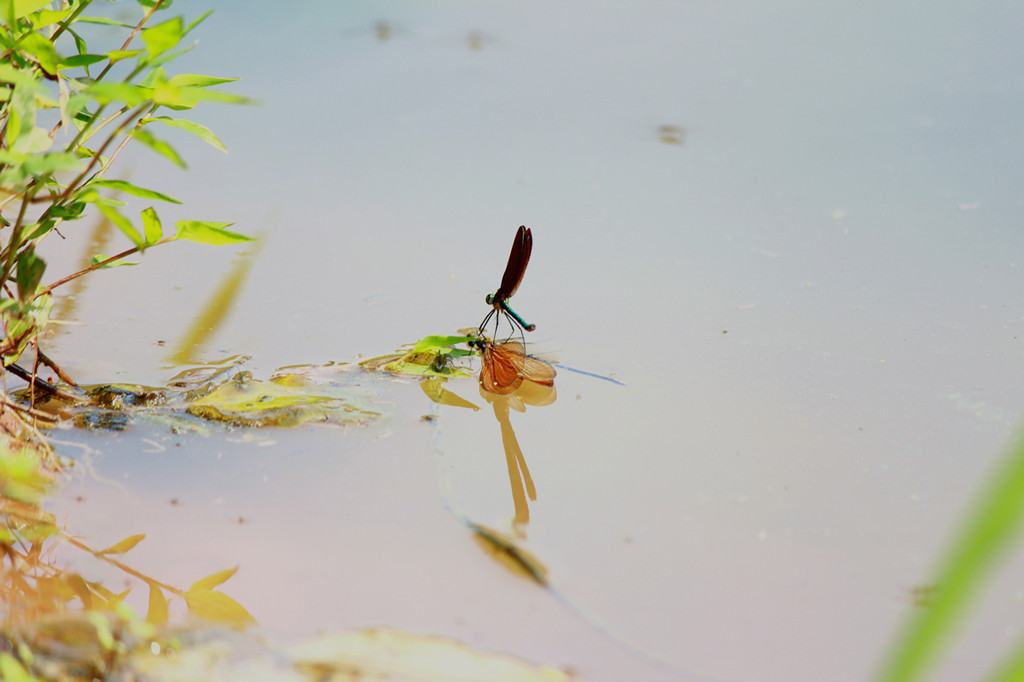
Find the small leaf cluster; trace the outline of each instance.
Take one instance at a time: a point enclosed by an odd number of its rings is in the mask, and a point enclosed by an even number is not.
[[[139,0],[140,19],[128,24],[93,12],[94,0],[0,0],[0,323],[3,327],[0,357],[6,367],[15,361],[46,325],[53,305],[54,288],[94,270],[128,263],[125,258],[153,246],[181,239],[216,245],[251,240],[227,229],[228,223],[187,220],[178,222],[174,231],[166,232],[154,206],[146,207],[137,218],[121,211],[127,205],[110,194],[129,195],[154,202],[181,203],[171,195],[105,176],[128,143],[135,140],[181,168],[186,163],[160,133],[168,127],[188,132],[224,152],[222,142],[206,126],[168,113],[190,110],[205,101],[244,103],[249,100],[218,88],[236,79],[192,74],[169,74],[166,66],[194,46],[187,37],[211,12],[187,24],[181,15],[158,22],[158,11],[170,5],[170,0]],[[92,207],[121,231],[133,245],[112,257],[97,253],[89,267],[45,284],[46,263],[36,252],[41,240],[89,214]],[[123,32],[111,45],[100,49],[86,42],[89,24],[110,27]]]

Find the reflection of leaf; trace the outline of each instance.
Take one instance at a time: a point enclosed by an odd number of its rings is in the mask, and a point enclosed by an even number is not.
[[[128,537],[108,548],[100,551],[99,553],[104,555],[115,554],[123,554],[129,551],[133,548],[146,537],[145,534],[137,534]]]
[[[221,571],[201,579],[193,584],[189,589],[190,592],[196,590],[210,590],[222,584],[232,577],[238,571],[238,566]]]
[[[476,523],[469,523],[470,527],[475,533],[477,539],[484,549],[503,564],[514,571],[531,578],[544,587],[548,584],[547,567],[530,552],[521,546],[517,540],[506,534]]]
[[[256,620],[240,604],[224,593],[206,589],[191,589],[184,594],[190,613],[195,616],[216,622],[238,624],[256,623]]]
[[[151,623],[160,625],[168,623],[168,602],[157,584],[150,580],[148,583],[150,589],[148,609],[146,620]]]
[[[442,380],[436,379],[425,379],[420,382],[420,385],[425,394],[435,403],[478,410],[478,406],[462,398],[456,394],[444,388]]]
[[[189,413],[204,419],[248,426],[295,426],[314,421],[339,425],[354,424],[365,424],[379,417],[378,413],[356,407],[344,398],[319,395],[306,391],[289,388],[284,382],[251,380],[245,377],[239,377],[218,387],[215,391],[192,402],[187,409]]]

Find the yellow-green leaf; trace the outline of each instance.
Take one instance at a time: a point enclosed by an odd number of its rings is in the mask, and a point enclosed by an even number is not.
[[[18,19],[28,15],[50,4],[52,0],[13,0],[14,18]]]
[[[30,674],[20,662],[10,653],[4,652],[0,654],[0,678],[8,682],[36,682],[37,678]]]
[[[224,229],[234,223],[219,223],[189,220],[183,220],[176,224],[177,230],[176,239],[183,239],[213,245],[222,245],[254,241],[254,238]]]
[[[159,625],[166,624],[168,620],[168,601],[163,594],[158,585],[154,582],[150,581],[148,584],[150,589],[149,596],[148,610],[146,618],[147,622]]]
[[[197,123],[183,119],[175,119],[165,116],[142,119],[141,123],[145,125],[151,122],[160,122],[166,125],[178,128],[195,135],[212,146],[226,153],[226,148],[223,144],[209,128]]]
[[[216,622],[242,625],[256,622],[255,618],[236,601],[224,593],[206,589],[191,589],[184,594],[190,613],[195,616]]]
[[[116,226],[138,246],[144,246],[144,241],[130,221],[113,208],[102,203],[95,204],[104,216],[108,219]]]
[[[84,608],[87,610],[93,609],[93,594],[83,578],[77,574],[72,574],[67,576],[67,584],[73,590],[75,594],[81,601]]]
[[[91,184],[98,187],[103,187],[112,189],[143,198],[155,199],[172,203],[181,204],[181,201],[168,195],[152,190],[140,187],[126,181],[120,180],[96,180]]]
[[[38,32],[33,32],[25,35],[20,41],[19,46],[26,52],[34,56],[45,72],[53,76],[56,72],[59,59],[55,49],[51,41]]]
[[[147,51],[150,57],[154,57],[175,47],[182,38],[182,20],[180,16],[142,31],[142,39],[146,46]]]
[[[100,265],[98,269],[105,269],[123,266],[131,266],[140,264],[142,261],[127,261],[122,258],[117,260]],[[92,257],[91,262],[92,265],[98,265],[108,260],[110,256],[103,254],[98,254]]]
[[[128,537],[106,549],[100,551],[99,553],[104,555],[115,554],[123,554],[129,551],[142,541],[147,536],[144,534],[137,534]]]
[[[210,590],[222,584],[232,577],[238,571],[238,566],[215,573],[199,580],[190,587],[189,591],[195,591]]]
[[[148,207],[142,211],[141,215],[143,224],[145,241],[146,245],[151,245],[157,242],[162,236],[162,227],[160,219],[152,207]]]

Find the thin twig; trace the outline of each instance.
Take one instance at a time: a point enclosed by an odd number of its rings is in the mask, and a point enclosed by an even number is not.
[[[37,356],[38,360],[52,369],[63,382],[74,387],[78,387],[77,383],[56,364],[55,362],[39,349],[37,347]]]
[[[164,0],[160,0],[154,3],[135,27],[120,49],[122,51],[126,51],[128,47],[135,37],[155,11],[159,9]],[[95,79],[97,81],[101,80],[112,67],[114,63],[112,59],[108,64]]]
[[[56,415],[34,408],[18,404],[8,399],[4,398],[2,404],[4,408],[9,408],[23,414],[29,415],[35,419],[49,423],[56,423],[60,420]]]
[[[54,385],[40,378],[35,376],[30,372],[15,364],[11,364],[4,369],[27,382],[33,387],[37,387],[42,391],[44,395],[51,395],[70,402],[77,401],[76,397],[62,391]],[[31,403],[35,404],[34,395]]]
[[[144,103],[137,108],[135,113],[128,114],[124,122],[119,125],[96,152],[91,159],[84,170],[71,182],[67,186],[62,194],[58,197],[58,201],[62,201],[72,194],[82,184],[82,181],[93,169],[105,150],[117,135],[129,125],[134,117],[144,115],[144,108],[151,105],[148,103]]]
[[[56,288],[90,272],[99,269],[108,264],[133,254],[141,251],[144,247],[136,246],[109,257],[77,272],[67,276],[47,286],[38,292],[32,300],[51,293]],[[144,248],[150,248],[154,246],[173,241],[174,237],[165,237],[151,244],[147,244]]]

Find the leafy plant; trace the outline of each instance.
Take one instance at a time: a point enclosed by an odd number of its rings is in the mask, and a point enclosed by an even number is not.
[[[970,602],[985,586],[996,563],[1013,545],[1024,523],[1024,435],[1019,435],[1012,443],[991,475],[985,488],[977,495],[974,507],[948,549],[929,585],[934,587],[925,607],[917,611],[894,642],[879,679],[888,682],[909,682],[922,679],[933,666],[955,630],[967,618]],[[1024,643],[1019,643],[989,679],[995,682],[1007,682],[1024,679]]]
[[[159,202],[182,203],[167,194],[106,176],[128,143],[135,140],[178,166],[185,166],[181,156],[156,131],[165,126],[183,130],[224,151],[223,145],[206,126],[163,113],[190,110],[203,101],[242,103],[249,100],[216,88],[235,79],[192,74],[169,75],[166,68],[171,61],[195,47],[184,40],[211,12],[187,24],[180,15],[154,25],[155,12],[171,4],[170,0],[138,0],[142,15],[135,25],[87,13],[94,0],[0,0],[0,281],[0,361],[10,368],[30,345],[38,348],[38,336],[48,323],[56,288],[97,269],[126,264],[125,257],[171,241],[186,240],[215,245],[251,241],[249,237],[227,230],[229,223],[183,220],[167,235],[155,208],[147,206],[136,219],[122,213],[125,203],[108,195],[113,192]],[[38,244],[68,223],[83,219],[93,208],[112,222],[133,245],[112,256],[96,254],[88,267],[46,282],[47,265],[37,253]],[[88,25],[111,27],[126,34],[116,44],[97,49],[85,40]],[[36,360],[54,364],[43,353]]]

